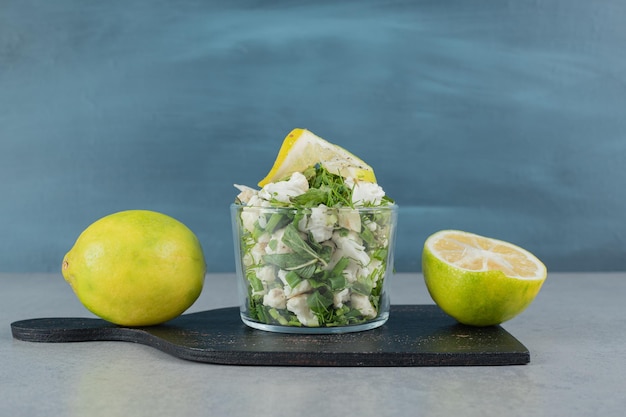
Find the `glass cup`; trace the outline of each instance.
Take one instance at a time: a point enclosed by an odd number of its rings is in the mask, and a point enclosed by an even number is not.
[[[394,204],[377,207],[329,208],[324,206],[302,209],[282,207],[263,207],[232,204],[231,208],[236,268],[239,287],[241,320],[254,329],[285,333],[305,333],[314,334],[355,332],[376,328],[388,320],[390,303],[386,283],[393,272],[394,248],[398,206]]]

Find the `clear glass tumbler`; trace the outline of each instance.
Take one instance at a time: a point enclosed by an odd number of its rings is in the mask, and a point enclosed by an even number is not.
[[[386,284],[393,272],[394,248],[398,206],[394,204],[376,207],[330,208],[323,206],[301,209],[292,208],[248,206],[233,204],[231,208],[236,268],[239,285],[241,319],[245,324],[253,328],[274,332],[315,334],[356,332],[376,328],[388,320],[390,303]]]

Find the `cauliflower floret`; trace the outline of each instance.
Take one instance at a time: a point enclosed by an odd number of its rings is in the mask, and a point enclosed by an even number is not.
[[[357,262],[352,259],[349,259],[349,262],[346,266],[343,271],[343,275],[349,283],[354,283],[357,279],[358,274],[361,268]],[[345,255],[342,249],[337,248],[337,249],[333,251],[331,258],[324,270],[332,270],[337,264]]]
[[[263,266],[259,268],[258,267],[256,274],[257,278],[261,280],[264,284],[267,284],[275,281],[276,279],[276,274],[273,266]]]
[[[263,256],[266,254],[266,250],[267,244],[266,242],[259,241],[250,249],[250,253],[252,257],[254,265],[255,264],[260,264],[262,261]]]
[[[258,192],[258,190],[252,188],[244,185],[234,184],[235,189],[236,188],[241,192],[237,195],[237,199],[241,202],[245,204],[249,204],[248,203],[253,196],[256,197]]]
[[[366,226],[370,231],[374,232],[376,231],[378,227],[377,223],[369,219],[368,218],[365,224],[365,228]]]
[[[288,283],[286,277],[289,272],[285,270],[281,269],[277,273],[279,279],[281,280],[284,286],[284,293],[287,298],[291,298],[304,293],[308,292],[313,288],[308,280],[301,280],[293,289]]]
[[[279,279],[280,279],[284,286],[288,286],[286,279],[286,274],[287,276],[288,271],[281,269],[280,269],[277,274]]]
[[[359,275],[361,270],[360,266],[354,261],[352,259],[343,271],[343,275],[349,283],[353,283],[357,281]]]
[[[258,195],[253,195],[250,199],[247,205],[247,206],[252,207],[271,207],[271,203],[269,201],[265,200],[262,198],[257,194]]]
[[[257,243],[250,249],[250,251],[243,256],[243,264],[247,267],[254,265],[259,264],[265,254],[265,249],[266,243]]]
[[[335,308],[339,308],[343,307],[344,303],[350,300],[350,289],[346,288],[333,294],[333,304]]]
[[[313,239],[317,242],[323,242],[331,238],[337,218],[335,214],[330,214],[327,206],[321,203],[319,206],[311,208],[311,212],[310,215],[305,216],[298,222],[298,229],[302,232],[311,232]]]
[[[349,282],[354,282],[358,280],[364,280],[374,286],[376,285],[381,276],[384,272],[383,262],[377,259],[371,259],[370,263],[366,266],[362,266],[352,262],[348,266],[344,271],[344,275]]]
[[[353,259],[362,265],[368,265],[371,259],[365,251],[365,248],[362,244],[362,240],[357,233],[351,231],[346,234],[339,231],[335,231],[332,236],[333,241],[344,256]]]
[[[270,202],[262,199],[255,195],[249,199],[247,205],[243,209],[241,213],[241,217],[244,228],[249,232],[253,232],[255,228],[255,223],[260,220],[263,219],[262,215],[262,211],[259,207],[270,207]]]
[[[362,294],[353,293],[350,298],[350,302],[352,307],[360,311],[362,315],[368,318],[375,318],[377,314],[376,309],[372,305],[368,297]]]
[[[264,295],[263,300],[263,304],[267,306],[276,308],[281,309],[285,309],[287,301],[284,293],[283,289],[279,288],[272,288],[268,293]]]
[[[280,254],[289,253],[293,251],[286,245],[282,241],[286,228],[281,228],[283,229],[276,230],[268,241],[268,243],[265,249],[267,254]]]
[[[266,184],[259,192],[259,196],[264,199],[269,201],[273,199],[286,203],[290,203],[290,198],[303,194],[309,189],[308,181],[304,175],[295,171],[287,181],[278,181],[280,182]]]
[[[301,280],[296,286],[292,288],[288,285],[285,285],[284,289],[285,295],[288,299],[308,292],[312,290],[312,286],[308,280]]]
[[[344,228],[357,232],[361,232],[361,218],[359,212],[356,210],[343,209],[338,211],[338,225]]]
[[[369,203],[373,205],[380,205],[383,197],[385,196],[385,192],[378,184],[364,181],[356,181],[351,178],[346,178],[346,185],[352,189],[352,203],[361,206],[365,205]]]
[[[319,327],[319,322],[317,317],[310,308],[307,303],[307,295],[303,294],[292,298],[287,301],[286,305],[287,309],[295,314],[300,322],[304,325],[310,327]]]
[[[249,207],[244,207],[241,213],[241,218],[243,227],[249,232],[253,232],[255,228],[255,225],[259,218],[260,214],[259,210],[257,208]]]

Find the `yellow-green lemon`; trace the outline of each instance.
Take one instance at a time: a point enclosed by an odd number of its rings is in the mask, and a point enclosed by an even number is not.
[[[147,210],[128,210],[111,214],[96,221],[82,232],[71,249],[65,256],[62,263],[62,274],[84,306],[99,317],[116,324],[127,326],[148,326],[162,323],[180,315],[194,303],[202,291],[206,269],[202,248],[195,234],[181,222],[164,214]]]
[[[457,230],[443,230],[428,237],[424,245],[422,256],[422,269],[427,288],[435,303],[445,312],[463,324],[478,326],[496,325],[513,318],[526,309],[536,297],[547,276],[547,270],[543,263],[529,251],[507,242]]]

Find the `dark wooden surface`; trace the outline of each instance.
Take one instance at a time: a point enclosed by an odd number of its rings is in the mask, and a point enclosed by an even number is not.
[[[199,362],[234,365],[349,366],[465,366],[520,365],[530,362],[530,354],[526,347],[500,326],[478,328],[461,325],[433,305],[392,305],[389,322],[379,328],[357,333],[317,335],[280,334],[251,329],[241,322],[237,306],[183,315],[163,325],[139,328],[120,327],[100,319],[84,318],[41,318],[18,321],[11,324],[13,337],[22,341],[42,342],[126,341],[148,345],[179,358]]]

